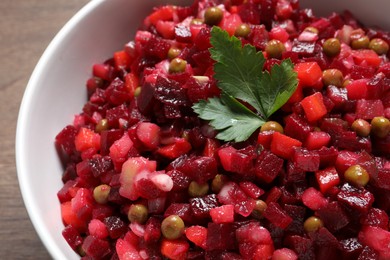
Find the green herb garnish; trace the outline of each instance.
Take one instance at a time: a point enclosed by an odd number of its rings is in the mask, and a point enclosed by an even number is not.
[[[293,69],[293,65],[290,59],[283,60],[280,65],[273,65],[270,72],[262,70],[266,60],[261,52],[257,52],[254,46],[248,44],[243,47],[241,41],[235,36],[230,37],[227,32],[218,27],[212,27],[210,43],[214,46],[210,50],[212,59],[216,61],[214,68],[215,73],[214,78],[218,80],[218,86],[222,91],[221,97],[202,100],[193,105],[193,109],[202,119],[210,121],[210,125],[219,132],[216,137],[221,140],[238,142],[245,141],[254,132],[266,122],[270,116],[283,106],[294,92],[298,83],[296,73]],[[254,108],[257,112],[253,112],[239,101],[245,102]]]

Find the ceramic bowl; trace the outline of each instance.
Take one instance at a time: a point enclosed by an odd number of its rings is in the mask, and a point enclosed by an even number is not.
[[[78,12],[59,32],[44,52],[33,73],[26,89],[20,109],[17,127],[16,144],[16,155],[18,176],[21,190],[25,204],[32,222],[45,246],[54,259],[79,259],[62,237],[63,224],[61,220],[60,207],[56,193],[62,187],[61,176],[63,170],[54,146],[54,138],[59,131],[73,120],[73,115],[79,113],[86,100],[85,82],[90,77],[92,64],[104,61],[134,37],[135,31],[147,13],[152,9],[153,5],[159,5],[175,2],[168,1],[144,0],[140,1],[130,0],[93,0]],[[390,28],[390,21],[387,12],[390,8],[390,1],[384,0],[372,0],[368,2],[363,0],[335,0],[319,1],[301,0],[301,6],[313,8],[316,14],[325,15],[333,11],[349,9],[367,25],[380,25],[385,28]],[[190,3],[190,1],[175,1],[181,4]]]

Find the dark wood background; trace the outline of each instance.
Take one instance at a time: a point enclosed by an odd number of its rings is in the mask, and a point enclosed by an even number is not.
[[[60,29],[88,0],[0,0],[0,135],[0,259],[51,259],[36,233],[29,219],[22,200],[17,179],[15,161],[15,134],[18,111],[25,87],[32,72],[41,55],[51,40]]]

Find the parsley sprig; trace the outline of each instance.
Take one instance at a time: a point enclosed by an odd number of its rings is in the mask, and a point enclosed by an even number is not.
[[[230,37],[227,32],[218,27],[212,27],[210,43],[214,46],[210,49],[211,57],[216,62],[214,65],[215,78],[222,93],[220,97],[209,98],[208,100],[201,100],[197,103],[193,105],[193,109],[202,119],[210,121],[210,125],[218,131],[216,138],[225,141],[232,141],[239,142],[247,140],[253,133],[267,121],[270,116],[283,106],[294,92],[298,83],[296,72],[294,72],[291,60],[287,59],[282,61],[280,65],[277,64],[272,67],[270,72],[263,70],[265,59],[261,51],[257,52],[255,47],[248,44],[242,47],[241,41],[235,36]],[[245,102],[255,109],[255,113],[241,102]]]

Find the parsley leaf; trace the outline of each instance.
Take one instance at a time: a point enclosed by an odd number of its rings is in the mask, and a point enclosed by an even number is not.
[[[283,61],[280,65],[276,64],[271,68],[271,73],[266,71],[262,72],[260,83],[258,87],[259,94],[264,111],[263,111],[266,119],[269,117],[285,104],[294,92],[296,89],[298,82],[296,74],[297,73],[293,70],[294,66],[290,59]]]
[[[210,51],[212,59],[216,61],[214,68],[215,73],[214,78],[218,80],[218,86],[229,95],[248,103],[258,111],[263,114],[263,108],[259,96],[258,89],[260,78],[265,61],[262,52],[256,52],[256,48],[253,46],[248,44],[243,47],[241,41],[235,37],[230,38],[229,34],[225,31],[218,27],[213,27],[210,41],[213,47]]]
[[[215,78],[218,82],[218,86],[222,91],[221,97],[210,98],[207,100],[201,100],[197,103],[193,105],[193,109],[202,119],[210,121],[210,125],[220,132],[215,137],[224,141],[232,141],[239,142],[244,141],[250,137],[254,132],[266,122],[271,115],[284,105],[294,92],[298,84],[297,76],[293,69],[293,64],[290,59],[282,61],[280,65],[276,65],[272,66],[271,71],[263,71],[263,67],[266,60],[261,51],[257,52],[255,47],[248,44],[243,47],[241,41],[235,36],[230,37],[227,32],[218,27],[213,27],[210,41],[213,47],[210,50],[212,59],[216,61],[214,65]],[[256,114],[239,101],[246,102],[254,108],[257,112]]]
[[[244,141],[249,138],[252,133],[262,125],[264,121],[254,113],[231,96],[227,94],[222,94],[220,98],[210,98],[206,101],[202,100],[193,106],[194,111],[200,115],[202,119],[210,121],[210,125],[219,132],[216,137],[221,140],[239,142]]]

